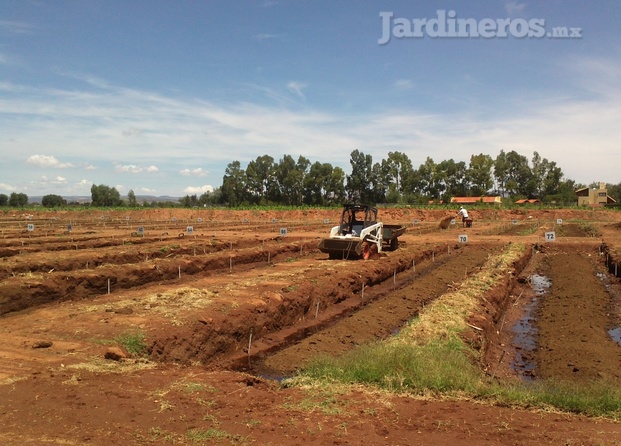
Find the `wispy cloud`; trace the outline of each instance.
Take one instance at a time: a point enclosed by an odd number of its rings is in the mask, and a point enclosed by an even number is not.
[[[307,86],[307,84],[302,82],[290,81],[287,85],[288,90],[300,97],[302,99],[306,99],[304,94],[303,91]]]
[[[254,35],[254,37],[255,39],[260,40],[267,40],[280,38],[281,36],[277,34],[261,33]]]
[[[73,167],[73,164],[69,163],[60,162],[56,157],[49,155],[42,155],[32,155],[26,159],[26,163],[34,166],[48,168],[68,168]]]
[[[0,32],[15,34],[29,34],[36,28],[29,23],[18,21],[14,21],[0,20]]]
[[[131,173],[135,174],[146,173],[151,173],[158,172],[159,168],[153,165],[145,167],[134,165],[133,164],[127,165],[123,165],[117,164],[115,167],[115,172],[120,173]]]
[[[187,169],[182,169],[180,172],[181,175],[186,176],[192,176],[203,177],[208,176],[208,172],[202,169],[202,168],[189,169],[185,168]]]
[[[516,1],[506,1],[505,4],[505,10],[509,16],[521,15],[524,12],[526,5],[525,3],[520,3]]]
[[[404,90],[408,90],[412,88],[413,84],[411,80],[407,79],[400,79],[396,81],[395,81],[394,85],[397,89]]]
[[[6,191],[13,192],[15,191],[15,187],[11,185],[4,183],[0,183],[0,190]]]
[[[566,62],[564,82],[573,82],[574,95],[569,97],[552,94],[542,97],[539,91],[528,97],[521,95],[505,97],[502,104],[489,104],[485,110],[463,106],[441,113],[432,113],[415,103],[408,107],[346,112],[306,107],[300,109],[285,101],[275,104],[239,102],[221,103],[170,96],[98,82],[97,87],[71,90],[41,89],[26,85],[11,85],[12,89],[28,90],[28,94],[16,96],[5,95],[0,101],[4,115],[12,119],[0,121],[0,151],[6,158],[5,167],[25,160],[23,152],[38,153],[27,158],[26,168],[65,168],[78,166],[77,175],[89,169],[89,180],[63,173],[67,186],[87,191],[92,184],[109,184],[111,173],[158,174],[142,176],[140,185],[168,195],[203,193],[212,186],[177,185],[181,177],[221,176],[227,163],[237,160],[243,164],[266,153],[277,160],[285,154],[296,156],[302,154],[312,161],[328,162],[348,170],[350,153],[357,149],[379,161],[390,151],[404,152],[417,167],[430,155],[437,161],[448,159],[467,162],[472,154],[484,153],[494,156],[502,149],[515,150],[530,158],[534,151],[558,163],[568,177],[584,183],[596,180],[618,183],[618,167],[621,163],[618,142],[621,138],[618,118],[621,114],[621,91],[615,73],[620,72],[621,64],[614,60],[584,57]],[[589,166],[578,156],[568,155],[583,152],[586,147],[592,155],[607,154],[605,163]],[[9,191],[16,190],[8,184],[22,181],[0,165],[0,173]],[[288,89],[302,98],[306,84],[292,81]],[[129,129],[140,129],[140,137],[123,136]],[[401,79],[395,86],[408,87],[407,79]],[[41,148],[60,157],[41,154]]]

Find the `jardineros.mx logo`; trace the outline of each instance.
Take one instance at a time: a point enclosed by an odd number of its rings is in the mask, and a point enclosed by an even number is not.
[[[559,26],[546,29],[546,20],[542,18],[533,18],[528,20],[521,18],[500,18],[496,19],[488,18],[479,19],[469,18],[458,18],[455,10],[437,10],[435,18],[411,18],[395,17],[393,12],[385,11],[379,13],[382,23],[382,34],[377,43],[383,45],[391,41],[392,37],[400,39],[406,38],[419,39],[427,37],[432,38],[506,38],[510,37],[521,38],[582,39],[582,28]]]

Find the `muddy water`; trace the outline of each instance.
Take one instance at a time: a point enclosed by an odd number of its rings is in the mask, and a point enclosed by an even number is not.
[[[322,354],[335,355],[341,354],[359,345],[390,336],[420,311],[422,307],[447,291],[449,287],[459,283],[472,271],[484,263],[491,252],[497,252],[501,247],[494,248],[470,245],[457,250],[437,261],[430,260],[416,267],[415,271],[410,270],[403,273],[397,278],[398,287],[391,279],[380,285],[366,290],[366,295],[370,300],[373,293],[377,295],[374,301],[363,307],[358,311],[341,319],[329,327],[311,334],[295,344],[287,347],[268,357],[254,358],[251,364],[251,371],[266,376],[277,376],[290,373],[306,364],[315,357]]]
[[[536,313],[540,300],[549,290],[551,283],[550,279],[545,276],[537,274],[532,274],[529,279],[532,295],[529,300],[524,306],[523,311],[523,315],[514,325],[511,329],[514,338],[513,343],[516,349],[515,359],[511,362],[511,367],[521,376],[527,381],[532,380],[536,365],[533,356],[537,348],[537,340]]]
[[[557,248],[548,253],[545,260],[541,264],[541,273],[550,279],[551,283],[549,290],[542,298],[536,313],[537,317],[536,325],[538,346],[534,357],[537,364],[536,377],[565,380],[589,381],[603,379],[621,382],[621,347],[611,337],[618,331],[608,332],[614,323],[614,310],[615,300],[598,276],[597,254]]]

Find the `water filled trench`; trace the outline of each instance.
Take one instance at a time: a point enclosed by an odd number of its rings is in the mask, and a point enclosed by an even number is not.
[[[529,279],[530,285],[534,294],[530,300],[524,307],[524,312],[522,317],[511,328],[514,338],[513,343],[516,349],[516,354],[511,364],[512,369],[522,376],[524,380],[529,381],[533,379],[533,374],[536,366],[533,357],[535,351],[537,347],[536,311],[541,297],[547,293],[551,286],[551,281],[548,277],[536,274],[532,274]]]

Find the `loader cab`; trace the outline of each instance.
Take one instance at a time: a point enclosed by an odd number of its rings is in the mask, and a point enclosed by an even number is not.
[[[362,229],[377,223],[377,209],[368,205],[345,204],[343,209],[340,228],[341,228],[341,235],[345,235],[360,236]]]

